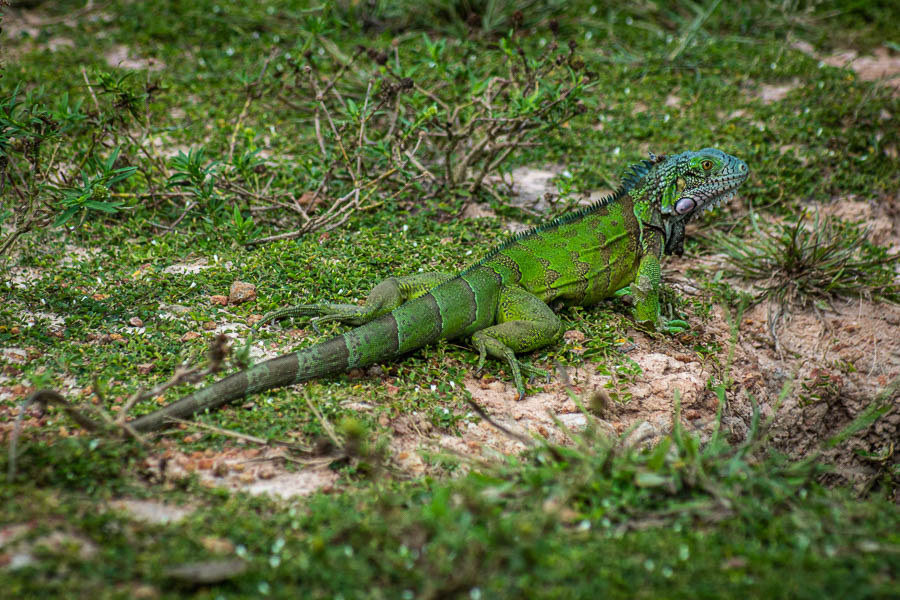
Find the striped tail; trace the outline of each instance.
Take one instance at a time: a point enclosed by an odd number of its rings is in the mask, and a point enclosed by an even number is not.
[[[386,315],[316,345],[262,362],[197,391],[159,410],[129,422],[129,426],[138,432],[153,431],[164,426],[168,418],[187,418],[201,411],[214,408],[252,394],[342,372],[355,367],[364,367],[408,353],[443,338],[452,338],[470,333],[487,325],[493,320],[498,284],[493,273],[476,269],[444,283],[420,297],[405,303]]]
[[[131,421],[127,424],[137,432],[149,432],[165,427],[169,418],[186,419],[199,412],[229,403],[254,393],[285,386],[319,376],[340,372],[347,368],[345,358],[337,350],[344,345],[341,335],[303,350],[276,357],[229,376],[205,388],[198,390],[159,410]],[[315,366],[308,372],[301,375],[300,364]]]

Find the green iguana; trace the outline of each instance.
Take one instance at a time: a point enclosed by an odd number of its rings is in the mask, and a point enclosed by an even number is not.
[[[314,323],[332,319],[357,327],[316,345],[262,362],[197,391],[164,408],[129,422],[134,431],[150,431],[163,426],[167,417],[183,418],[255,393],[393,359],[441,339],[470,338],[479,355],[479,371],[488,356],[506,361],[521,400],[526,391],[522,374],[547,376],[547,372],[519,362],[514,354],[526,352],[557,342],[565,330],[555,311],[568,306],[589,306],[630,285],[636,321],[646,327],[678,329],[688,327],[683,321],[661,322],[659,305],[660,261],[663,254],[682,254],[686,223],[695,215],[731,198],[749,174],[745,162],[713,148],[667,156],[651,156],[628,169],[618,191],[587,207],[516,235],[458,274],[428,273],[388,278],[373,289],[363,305],[313,304],[278,311],[271,316],[316,315]]]

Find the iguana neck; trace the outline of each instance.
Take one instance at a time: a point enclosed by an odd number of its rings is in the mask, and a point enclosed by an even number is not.
[[[634,202],[634,212],[640,224],[650,226],[662,232],[664,241],[664,254],[682,255],[684,242],[686,219],[665,218],[660,209],[662,206],[674,204],[675,198],[684,188],[684,181],[678,168],[662,169],[659,164],[665,161],[666,156],[652,156],[651,160],[645,160],[630,167],[628,173],[632,174],[634,181],[626,182],[625,186],[630,184],[629,193]]]

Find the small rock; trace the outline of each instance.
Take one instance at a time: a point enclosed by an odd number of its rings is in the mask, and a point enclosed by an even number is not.
[[[4,566],[13,571],[29,567],[36,564],[37,560],[30,552],[24,551],[16,552],[11,554],[7,554],[3,557],[8,560]]]
[[[486,217],[495,217],[496,215],[492,209],[491,209],[489,204],[468,203],[465,207],[461,216],[465,219],[476,219]]]
[[[742,569],[747,566],[748,562],[747,559],[741,556],[736,556],[731,558],[730,558],[723,562],[720,567],[723,570],[738,569]]]
[[[179,522],[191,514],[194,508],[182,506],[151,500],[124,498],[110,502],[109,506],[113,509],[128,513],[132,519],[142,522],[160,525]]]
[[[215,330],[216,328],[216,323],[213,321],[207,321],[202,324],[203,329],[208,331]]]
[[[255,300],[257,296],[256,292],[255,285],[239,281],[235,281],[231,286],[228,299],[229,302],[234,305],[250,301]]]
[[[368,376],[373,377],[381,377],[385,374],[383,368],[378,365],[372,365],[367,371]]]
[[[181,342],[185,342],[193,340],[201,337],[200,333],[194,332],[186,332],[180,339]]]
[[[159,597],[159,591],[151,585],[141,584],[130,588],[129,593],[130,597],[136,600],[153,600]]]
[[[143,327],[144,325],[143,321],[140,318],[136,317],[132,317],[128,322],[130,326],[137,327]]]
[[[663,377],[659,377],[650,382],[650,388],[652,394],[659,395],[666,395],[669,390],[669,380]]]
[[[191,308],[187,306],[175,304],[170,305],[163,305],[160,307],[176,315],[181,315],[189,313],[191,310]]]
[[[642,422],[628,435],[623,444],[627,447],[636,446],[642,444],[648,445],[657,436],[657,432],[651,424],[647,422]]]
[[[247,570],[247,563],[240,559],[230,559],[228,560],[214,560],[195,562],[167,569],[164,573],[166,577],[193,585],[209,585],[221,582],[238,576]]]
[[[151,372],[155,365],[154,361],[149,363],[145,363],[138,365],[137,369],[139,374],[145,375]]]
[[[214,554],[229,554],[235,551],[235,545],[229,540],[224,538],[213,536],[208,536],[201,539],[201,545],[208,551]]]
[[[227,475],[229,471],[229,465],[223,461],[218,461],[214,466],[212,470],[213,475],[217,477],[223,477]]]
[[[585,427],[587,423],[586,417],[583,413],[579,412],[577,413],[571,413],[558,415],[558,419],[562,424],[571,429],[581,429]]]
[[[666,98],[665,102],[665,106],[672,108],[679,108],[681,104],[681,98],[673,94],[669,94]]]
[[[631,386],[630,390],[633,399],[643,399],[649,396],[650,392],[650,388],[648,384],[644,383],[639,383]]]
[[[569,330],[564,333],[563,339],[567,342],[573,342],[580,343],[584,341],[586,337],[584,333],[580,331],[576,330]]]
[[[263,316],[264,315],[258,314],[251,314],[247,319],[247,325],[252,326],[262,320]]]
[[[210,298],[210,302],[215,305],[219,305],[223,306],[227,305],[229,298],[223,295],[212,295]]]

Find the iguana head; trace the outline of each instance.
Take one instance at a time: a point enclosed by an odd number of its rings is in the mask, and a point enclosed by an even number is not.
[[[651,166],[647,177],[645,190],[650,192],[650,201],[656,204],[662,218],[665,235],[665,254],[682,254],[685,225],[689,220],[703,211],[711,209],[734,196],[738,187],[748,178],[749,170],[746,162],[713,148],[705,148],[695,152],[691,151],[665,157],[651,156]]]

